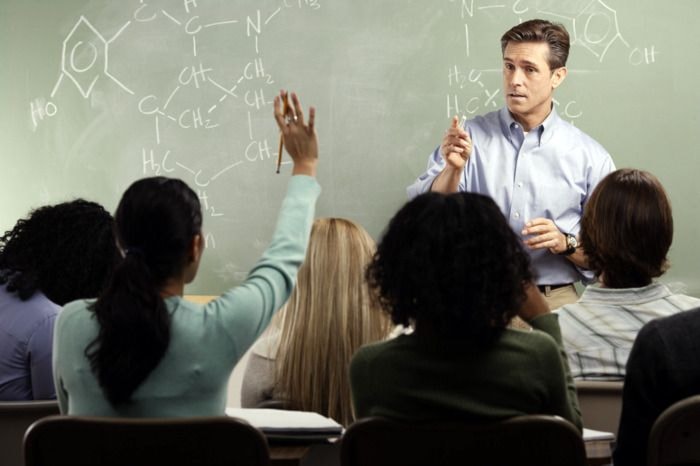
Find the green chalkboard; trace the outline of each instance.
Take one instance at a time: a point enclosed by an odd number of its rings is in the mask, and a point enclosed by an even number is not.
[[[281,175],[274,175],[278,136],[271,114],[271,99],[281,87],[298,91],[304,103],[317,106],[321,159],[319,179],[324,189],[318,208],[318,216],[343,216],[362,223],[376,238],[405,197],[405,188],[424,170],[428,155],[438,143],[452,113],[481,114],[503,105],[499,35],[517,22],[536,17],[562,22],[573,36],[568,78],[556,95],[559,113],[605,145],[618,166],[635,166],[655,172],[668,188],[675,208],[676,234],[667,281],[683,281],[692,294],[700,294],[698,235],[698,131],[700,36],[696,32],[697,0],[548,0],[146,0],[98,1],[0,0],[0,151],[3,163],[0,172],[0,228],[7,229],[32,207],[79,196],[96,200],[113,210],[123,190],[136,178],[158,174],[180,177],[200,193],[204,209],[208,248],[199,277],[187,292],[213,295],[240,281],[268,243],[291,167],[285,163]]]

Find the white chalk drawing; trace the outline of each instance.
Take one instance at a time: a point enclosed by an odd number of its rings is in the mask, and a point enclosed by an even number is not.
[[[482,20],[480,16],[489,11],[496,11],[503,16],[512,13],[515,17],[513,23],[523,22],[523,15],[530,17],[538,17],[561,23],[566,27],[570,34],[572,50],[579,47],[596,58],[598,62],[603,63],[609,51],[616,46],[628,49],[628,61],[631,66],[651,65],[655,63],[659,52],[654,45],[633,48],[621,33],[617,12],[602,0],[592,0],[579,2],[576,14],[559,12],[549,9],[540,9],[537,2],[529,2],[525,0],[515,0],[511,2],[495,2],[491,0],[446,0],[458,8],[463,21],[466,63],[471,59],[470,38],[470,23]],[[497,107],[495,99],[500,89],[490,89],[480,77],[485,73],[501,72],[498,70],[474,69],[455,64],[448,69],[447,78],[449,89],[446,95],[446,115],[450,117],[456,114],[468,117],[493,110]],[[559,112],[572,123],[583,115],[580,105],[574,100],[563,102],[555,100]],[[569,72],[587,73],[593,70],[569,68]],[[556,4],[551,2],[549,8]]]
[[[251,164],[266,163],[273,167],[278,154],[276,141],[267,139],[268,131],[256,128],[259,114],[268,117],[272,98],[277,91],[272,60],[266,61],[265,34],[283,23],[285,15],[295,10],[306,10],[311,14],[322,7],[322,0],[282,0],[260,3],[258,7],[214,18],[203,0],[183,0],[156,5],[145,0],[131,0],[125,3],[123,18],[118,19],[108,34],[98,28],[87,14],[77,17],[60,45],[60,67],[57,80],[47,97],[35,97],[28,105],[33,130],[37,131],[45,122],[62,115],[56,97],[58,93],[76,92],[89,106],[103,94],[98,89],[114,86],[150,135],[138,152],[133,154],[133,162],[143,175],[177,176],[189,181],[198,192],[205,216],[221,217],[227,215],[210,193],[215,184],[223,182],[235,171],[243,170]],[[464,42],[460,49],[460,61],[448,66],[446,99],[434,105],[445,105],[447,118],[455,114],[471,116],[493,110],[502,105],[502,91],[491,78],[501,69],[480,69],[473,66],[472,55],[477,52],[472,35],[479,21],[496,17],[509,25],[528,17],[541,17],[563,23],[571,34],[573,51],[590,54],[602,65],[614,50],[617,57],[623,49],[630,66],[647,66],[655,64],[661,52],[652,44],[632,46],[623,36],[617,12],[602,0],[573,2],[578,11],[571,13],[572,2],[567,2],[568,12],[556,11],[558,3],[523,0],[443,0],[446,8],[455,8],[460,13],[453,16],[455,36]],[[156,25],[183,43],[177,73],[156,91],[140,93],[133,76],[120,69],[113,53],[123,41],[128,44],[132,35]],[[170,140],[184,134],[205,137],[217,131],[226,131],[232,120],[227,118],[232,111],[241,113],[233,120],[246,123],[248,140],[243,141],[237,153],[226,155],[216,159],[220,166],[202,165],[178,152],[177,140]],[[231,57],[231,63],[220,57],[216,63],[208,61],[206,51],[215,32],[238,33],[249,54],[247,58]],[[555,102],[562,116],[573,123],[584,114],[583,106],[575,100]],[[216,239],[210,232],[206,239],[208,247],[216,247]],[[592,70],[569,70],[573,72],[587,72]]]
[[[276,93],[274,77],[267,70],[261,49],[260,38],[289,9],[318,10],[321,6],[320,0],[282,0],[280,5],[267,11],[257,9],[238,18],[230,17],[204,20],[206,16],[197,0],[182,0],[181,4],[174,3],[165,9],[140,0],[133,11],[127,13],[121,26],[107,38],[86,15],[80,15],[61,44],[60,73],[47,99],[39,97],[30,102],[29,107],[32,125],[35,132],[42,122],[59,114],[59,108],[54,99],[58,91],[71,84],[84,100],[91,99],[99,82],[108,80],[117,85],[126,95],[131,96],[137,114],[150,121],[153,139],[142,147],[139,161],[144,176],[153,175],[177,176],[190,181],[198,192],[204,214],[214,218],[226,215],[208,194],[207,189],[232,171],[241,168],[247,163],[270,161],[277,159],[276,147],[265,138],[256,137],[251,112],[269,111],[271,97]],[[161,89],[162,93],[138,95],[124,78],[117,75],[110,67],[111,47],[127,37],[132,29],[146,27],[156,21],[161,21],[171,26],[173,35],[179,34],[188,37],[192,47],[182,51],[190,57],[190,64],[180,68],[174,87]],[[203,169],[179,157],[177,151],[166,139],[165,133],[182,132],[211,131],[222,126],[219,112],[227,100],[244,102],[249,140],[244,145],[245,149],[242,154],[232,154],[229,160],[217,169]],[[219,28],[242,28],[255,56],[243,65],[239,73],[223,79],[216,73],[218,64],[206,62],[200,55],[201,46],[206,42],[206,31]],[[191,97],[199,92],[203,97],[195,99],[201,104],[186,106],[176,104],[180,98],[191,102]],[[216,238],[209,232],[206,237],[207,247],[216,248]]]

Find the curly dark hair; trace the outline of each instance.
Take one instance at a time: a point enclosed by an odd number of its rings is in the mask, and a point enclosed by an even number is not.
[[[20,299],[27,300],[38,290],[58,306],[77,299],[96,297],[104,287],[119,256],[114,237],[112,216],[99,204],[81,199],[73,201],[39,208],[31,212],[28,218],[19,220],[12,230],[6,232],[0,239],[0,284],[5,284],[7,291],[17,293]]]
[[[524,284],[532,280],[529,257],[492,198],[472,193],[441,194],[427,193],[417,197],[402,207],[390,222],[367,271],[367,279],[379,295],[382,306],[396,324],[408,325],[414,321],[417,335],[458,339],[484,345],[495,340],[515,315],[526,298]]]
[[[650,284],[653,278],[661,276],[668,267],[667,255],[673,239],[673,220],[670,202],[664,189],[659,180],[649,172],[635,169],[619,169],[607,175],[596,187],[585,207],[581,222],[580,240],[591,270],[610,288],[642,287]]]

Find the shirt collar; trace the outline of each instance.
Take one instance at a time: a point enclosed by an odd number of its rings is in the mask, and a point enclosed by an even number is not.
[[[604,288],[598,285],[591,285],[586,288],[580,297],[579,302],[584,302],[591,303],[595,302],[607,304],[618,304],[622,305],[627,304],[639,304],[664,298],[673,294],[668,287],[661,283],[655,282],[644,287],[632,288]]]
[[[540,146],[549,142],[555,133],[555,128],[560,124],[561,120],[553,104],[550,113],[540,125],[532,129],[531,131],[537,131],[538,138]],[[500,118],[503,132],[506,137],[510,137],[513,135],[513,131],[522,131],[521,125],[514,119],[506,106],[504,106],[500,111]]]

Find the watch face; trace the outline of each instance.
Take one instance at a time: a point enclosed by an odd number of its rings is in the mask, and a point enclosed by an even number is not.
[[[567,235],[567,246],[570,248],[576,248],[578,247],[578,243],[577,238],[573,235]]]

